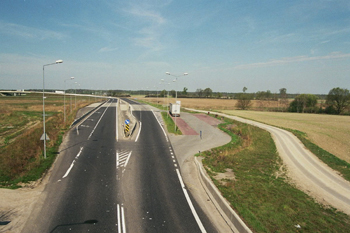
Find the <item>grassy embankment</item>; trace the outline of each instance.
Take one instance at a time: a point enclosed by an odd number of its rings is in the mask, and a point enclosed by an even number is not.
[[[225,197],[254,232],[347,232],[350,227],[350,217],[332,208],[327,208],[317,203],[307,195],[290,184],[280,169],[282,163],[270,134],[262,129],[231,120],[225,119],[225,123],[218,126],[224,131],[231,135],[232,141],[227,145],[207,151],[201,154],[205,157],[203,162],[208,172],[216,185]],[[227,169],[232,169],[235,175],[234,179],[216,180],[214,176],[218,173],[224,173]],[[301,228],[295,227],[299,224]]]
[[[58,148],[62,141],[63,136],[73,121],[78,109],[93,101],[85,97],[77,97],[77,105],[75,108],[75,98],[70,106],[70,98],[66,100],[66,125],[64,122],[63,105],[64,107],[63,97],[58,95],[46,95],[45,107],[46,119],[46,131],[50,139],[47,143],[47,159],[43,159],[43,143],[40,139],[43,132],[42,117],[42,94],[30,94],[25,96],[9,97],[0,97],[0,187],[13,188],[21,187],[21,183],[38,180],[42,175],[46,171],[50,168],[58,152]]]

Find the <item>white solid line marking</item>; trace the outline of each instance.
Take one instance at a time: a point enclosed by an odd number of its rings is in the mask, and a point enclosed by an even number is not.
[[[119,126],[118,128],[119,124],[118,126],[119,123],[118,122],[118,117],[119,119],[118,114],[118,102],[117,100],[116,109],[116,137],[117,143],[119,139],[118,130]]]
[[[126,233],[125,219],[124,214],[124,207],[121,207],[122,217],[123,232],[124,233]]]
[[[126,226],[124,212],[124,207],[123,207],[118,204],[117,205],[117,221],[118,229],[118,233],[126,233]]]
[[[139,123],[140,125],[138,134],[135,140],[135,142],[137,142],[140,135],[142,124],[141,120]]]
[[[164,129],[160,122],[156,116],[152,108],[152,112],[154,115],[162,130],[165,136],[167,142],[168,142],[168,138]]]
[[[118,224],[117,222],[118,226],[118,233],[122,232],[121,231],[121,225],[120,212],[119,203],[117,206],[117,216],[118,220],[117,218]]]
[[[194,207],[188,194],[184,184],[182,178],[178,169],[176,169],[177,174],[182,187],[182,189],[183,191],[190,208],[200,229],[202,233],[206,232],[206,231],[196,211]]]
[[[116,156],[116,167],[118,170],[119,164],[119,154],[117,151]]]

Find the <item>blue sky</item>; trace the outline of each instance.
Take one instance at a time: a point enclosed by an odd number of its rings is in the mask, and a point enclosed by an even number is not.
[[[120,89],[137,90],[174,89],[181,90],[186,86],[190,92],[209,87],[215,92],[241,92],[244,86],[248,88],[247,92],[267,91],[278,92],[280,88],[287,88],[287,93],[303,93],[326,94],[334,87],[350,88],[350,0],[250,0],[176,0],[117,1],[107,0],[94,1],[88,0],[0,0],[0,89],[19,89],[42,88],[43,65],[62,59],[64,63],[45,67],[45,87],[52,89],[64,89],[64,80],[73,76],[76,80],[67,83],[67,88],[73,88],[76,81],[80,88],[93,89]],[[179,77],[175,84],[165,71],[178,76],[187,71],[188,76]]]

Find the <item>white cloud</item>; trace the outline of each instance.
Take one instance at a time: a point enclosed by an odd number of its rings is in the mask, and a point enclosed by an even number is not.
[[[152,51],[161,51],[164,47],[161,42],[161,38],[163,34],[166,27],[165,27],[168,22],[166,18],[162,16],[162,15],[159,9],[163,7],[156,7],[151,4],[147,3],[131,3],[123,9],[123,12],[127,14],[127,16],[132,17],[130,22],[134,25],[136,36],[131,39],[134,43],[135,46],[142,47],[148,49]]]
[[[26,26],[12,23],[8,23],[3,21],[0,21],[0,33],[3,34],[12,36],[21,37],[27,39],[37,39],[41,40],[50,39],[54,39],[61,40],[67,38],[67,35],[66,35],[62,33],[50,30],[46,30]]]
[[[271,60],[266,62],[262,62],[247,64],[239,65],[234,67],[234,69],[249,69],[265,67],[276,66],[290,63],[305,62],[310,61],[325,60],[350,58],[350,54],[344,54],[339,52],[335,52],[328,55],[322,56],[316,56],[312,57],[308,56],[304,56],[288,57],[276,60]]]

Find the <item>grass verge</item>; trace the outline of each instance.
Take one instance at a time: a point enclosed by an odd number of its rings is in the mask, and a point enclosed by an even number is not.
[[[307,195],[288,183],[285,176],[281,174],[281,160],[277,153],[275,145],[269,133],[256,127],[238,122],[229,119],[225,119],[225,123],[218,126],[223,130],[229,134],[232,138],[231,142],[223,146],[202,153],[205,158],[203,161],[208,173],[225,198],[230,202],[233,207],[250,227],[255,232],[347,232],[350,227],[350,217],[332,208],[327,208],[317,203]],[[225,172],[229,167],[234,173],[236,178],[228,180],[224,183],[214,178],[215,174]],[[301,228],[297,228],[298,224]]]
[[[165,112],[161,112],[163,119],[167,127],[168,132],[177,135],[182,135],[182,133],[178,127],[176,127],[176,133],[175,130],[175,124],[171,117],[168,114],[164,106],[163,105],[150,102],[144,101],[139,99],[136,101],[143,103],[144,103],[159,109],[161,110],[165,110]]]
[[[176,135],[182,135],[182,132],[178,129],[180,128],[176,127],[176,132],[175,129],[175,124],[174,122],[167,112],[161,112],[163,119],[163,120],[165,123],[167,127],[168,132],[171,133],[175,134]]]

